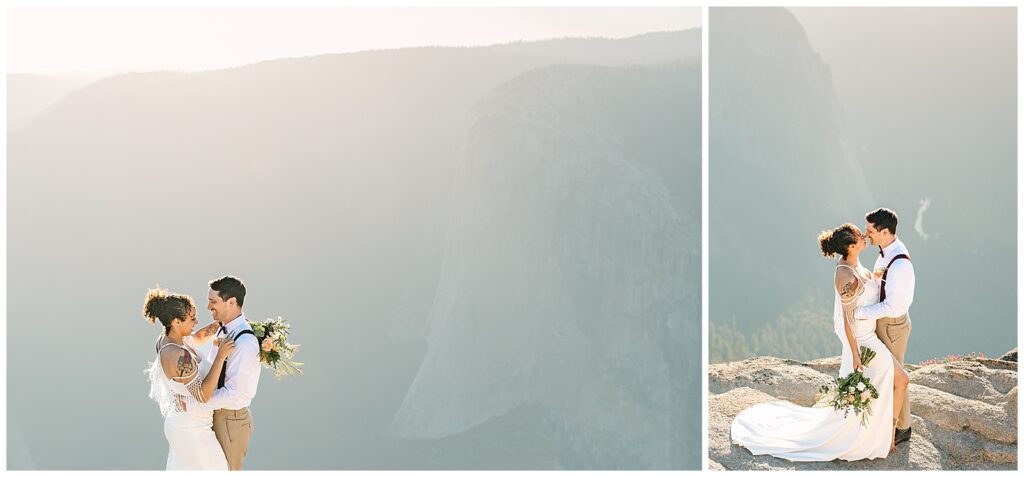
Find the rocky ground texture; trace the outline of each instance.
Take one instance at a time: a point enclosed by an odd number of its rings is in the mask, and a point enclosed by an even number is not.
[[[1008,470],[1017,469],[1017,350],[1013,349],[998,359],[967,358],[962,360],[920,367],[909,365],[913,439],[897,447],[897,451],[886,458],[853,462],[838,461],[810,463],[796,463],[769,456],[754,456],[747,450],[730,442],[730,424],[740,411],[754,404],[784,399],[805,406],[814,406],[816,390],[839,372],[839,357],[834,357],[805,362],[769,357],[757,357],[738,362],[711,364],[709,369],[709,470],[963,470],[967,469]]]

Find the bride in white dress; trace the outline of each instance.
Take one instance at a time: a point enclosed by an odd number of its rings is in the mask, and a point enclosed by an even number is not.
[[[215,390],[220,370],[234,343],[226,339],[220,345],[217,356],[212,364],[199,359],[196,349],[210,339],[217,330],[217,321],[203,328],[193,335],[192,331],[196,323],[196,308],[192,299],[188,295],[168,294],[166,290],[157,289],[148,291],[143,312],[149,322],[163,324],[164,332],[157,344],[157,358],[146,371],[150,382],[150,397],[158,403],[164,417],[164,430],[169,446],[166,470],[229,470],[227,459],[212,429],[213,411],[203,406]]]
[[[866,426],[862,425],[860,417],[851,412],[848,416],[830,407],[803,407],[784,401],[758,404],[742,411],[734,420],[731,427],[732,441],[758,455],[768,454],[791,461],[830,461],[836,459],[850,461],[885,457],[894,450],[895,416],[899,415],[902,400],[893,400],[894,388],[901,391],[909,384],[908,376],[876,334],[874,321],[854,319],[854,312],[857,307],[877,303],[879,299],[879,282],[873,279],[872,274],[859,263],[858,255],[866,246],[865,237],[855,225],[848,223],[821,234],[818,239],[825,257],[841,256],[836,268],[835,288],[834,329],[843,345],[839,376],[845,376],[861,366],[859,347],[866,346],[877,354],[863,372],[880,394],[870,403],[871,414]]]

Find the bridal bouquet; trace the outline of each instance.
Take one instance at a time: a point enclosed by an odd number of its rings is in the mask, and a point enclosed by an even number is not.
[[[275,377],[280,378],[285,374],[293,376],[302,374],[301,363],[290,360],[300,345],[287,343],[290,326],[286,320],[279,317],[261,322],[249,322],[260,346],[260,362],[266,367],[274,370]]]
[[[845,377],[836,378],[831,384],[821,386],[819,396],[824,395],[829,396],[829,404],[837,411],[842,410],[845,418],[852,411],[861,417],[861,425],[866,426],[871,413],[870,404],[871,400],[880,397],[877,389],[870,383],[870,379],[864,376],[861,370],[855,370]],[[860,346],[861,361],[863,366],[868,366],[876,353],[869,348]]]
[[[873,278],[877,280],[880,280],[884,275],[887,270],[887,267],[881,266],[877,267],[873,270]]]

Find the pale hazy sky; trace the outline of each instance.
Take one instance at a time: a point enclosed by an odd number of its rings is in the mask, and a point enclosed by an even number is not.
[[[231,67],[269,59],[382,48],[435,45],[464,46],[574,36],[624,37],[654,31],[679,30],[700,26],[700,8],[360,8],[354,7],[254,8],[206,7],[74,8],[8,8],[8,73],[42,73],[136,71],[160,69],[195,70]]]

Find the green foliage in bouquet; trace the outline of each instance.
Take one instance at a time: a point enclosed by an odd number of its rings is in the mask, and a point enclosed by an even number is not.
[[[290,326],[286,320],[279,317],[261,322],[249,322],[259,343],[260,351],[260,362],[266,367],[274,370],[275,378],[282,378],[285,374],[294,376],[302,374],[301,363],[290,360],[300,345],[287,342]]]
[[[871,384],[870,379],[864,376],[860,369],[854,371],[845,377],[837,378],[831,383],[821,386],[818,396],[829,396],[829,404],[837,411],[843,411],[846,418],[851,410],[861,417],[861,424],[866,426],[871,413],[870,402],[879,397],[878,390]],[[876,353],[869,348],[862,346],[859,348],[863,367],[869,366]]]

